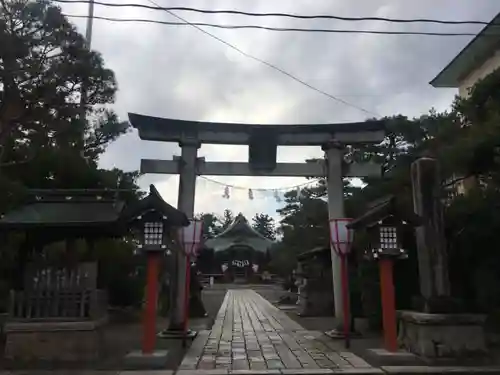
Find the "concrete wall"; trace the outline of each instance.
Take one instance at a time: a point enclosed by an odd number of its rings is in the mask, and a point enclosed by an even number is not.
[[[459,87],[459,95],[465,98],[468,94],[468,89],[474,85],[480,79],[484,78],[495,70],[500,67],[500,50],[497,50],[493,55],[461,81]]]

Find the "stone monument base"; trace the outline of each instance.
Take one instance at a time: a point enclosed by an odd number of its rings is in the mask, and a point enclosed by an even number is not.
[[[486,318],[484,315],[468,314],[433,314],[410,311],[398,311],[399,334],[398,341],[401,346],[410,352],[422,357],[432,359],[460,358],[469,357],[483,356],[487,354],[485,335],[483,326]]]
[[[412,353],[403,350],[399,350],[395,352],[390,352],[385,349],[381,348],[375,348],[366,350],[366,355],[372,364],[376,364],[378,366],[411,366],[423,364],[419,357]]]
[[[125,365],[128,370],[150,370],[165,369],[167,365],[168,359],[168,350],[163,350],[155,351],[149,354],[145,354],[138,350],[139,351],[134,351],[127,354],[124,360]]]
[[[193,339],[197,336],[198,332],[190,329],[186,332],[182,330],[171,330],[167,329],[163,331],[162,331],[157,334],[157,337],[164,339],[171,339],[180,340],[185,338],[186,339]]]
[[[6,338],[5,350],[4,355],[6,359],[26,362],[35,361],[56,361],[60,362],[83,361],[90,361],[98,359],[100,354],[103,341],[101,328],[108,319],[103,319],[98,321],[54,322],[7,322],[4,327]]]

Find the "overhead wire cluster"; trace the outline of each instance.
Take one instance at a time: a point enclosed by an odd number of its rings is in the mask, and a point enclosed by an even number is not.
[[[257,29],[270,31],[287,32],[327,33],[340,34],[363,34],[386,35],[410,35],[433,36],[475,36],[478,34],[471,32],[438,32],[416,31],[401,31],[379,30],[355,29],[335,29],[313,28],[276,27],[259,25],[242,25],[218,24],[199,22],[190,22],[191,26],[207,27],[223,29]],[[93,19],[103,20],[113,22],[125,22],[148,23],[170,26],[188,26],[190,25],[182,22],[162,21],[158,20],[135,18],[119,18],[98,16],[94,16]],[[72,18],[89,18],[85,15],[74,15],[68,14],[65,16]],[[498,34],[487,34],[491,36],[498,36]]]
[[[281,17],[312,20],[316,19],[357,22],[362,21],[377,21],[393,23],[430,23],[446,25],[485,25],[489,22],[475,20],[471,21],[462,21],[427,19],[403,19],[376,17],[343,17],[331,15],[304,15],[278,12],[264,13],[233,10],[215,10],[185,7],[163,7],[152,0],[147,0],[153,6],[134,3],[113,3],[90,0],[54,0],[59,3],[87,4],[118,8],[131,7],[166,12],[181,22],[176,22],[146,19],[131,19],[97,16],[91,15],[92,18],[115,22],[137,22],[152,23],[175,26],[190,26],[241,54],[262,64],[282,74],[304,86],[330,99],[371,116],[380,117],[379,113],[350,102],[316,87],[276,65],[250,54],[202,28],[207,27],[229,29],[261,29],[273,31],[282,31],[361,34],[417,35],[438,36],[473,36],[477,34],[468,32],[448,32],[400,31],[345,29],[292,28],[255,25],[225,25],[201,22],[191,22],[173,12],[190,12],[206,14],[224,14],[254,17]],[[71,18],[88,18],[90,15],[79,15],[65,14]]]
[[[365,21],[376,21],[390,23],[408,24],[411,23],[423,23],[447,25],[488,25],[490,22],[475,20],[444,20],[424,18],[404,19],[381,17],[347,17],[331,15],[306,15],[278,12],[253,12],[234,10],[223,10],[204,9],[189,7],[163,7],[156,4],[153,6],[143,4],[131,3],[113,3],[98,1],[93,1],[94,4],[109,7],[121,8],[126,7],[139,8],[160,11],[168,11],[172,12],[179,11],[207,14],[220,14],[237,15],[255,17],[278,17],[299,19],[308,20],[318,19],[356,22]],[[88,4],[91,0],[55,0],[55,2],[62,3],[73,3]],[[448,32],[441,35],[450,35]]]

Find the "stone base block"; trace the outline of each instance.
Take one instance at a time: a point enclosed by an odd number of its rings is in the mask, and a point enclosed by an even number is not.
[[[415,354],[402,350],[395,352],[390,352],[385,349],[379,348],[372,349],[366,349],[366,356],[378,366],[387,366],[410,365],[414,365],[421,364],[421,362]]]
[[[345,338],[345,334],[342,327],[338,327],[340,328],[336,328],[329,331],[324,332],[324,334],[332,339],[343,339]],[[351,331],[349,334],[350,339],[351,338],[360,338],[361,334],[360,333],[355,331]]]
[[[278,308],[279,310],[287,312],[288,311],[296,311],[297,309],[297,305],[278,305]]]
[[[409,311],[398,311],[399,331],[399,342],[401,346],[410,352],[423,357],[432,359],[449,358],[480,357],[487,354],[486,343],[484,329],[485,316],[472,314],[431,314]]]
[[[128,353],[124,359],[124,363],[127,369],[140,370],[146,370],[165,369],[167,364],[168,356],[168,350],[163,350],[155,351],[149,354],[145,354],[138,350]]]
[[[58,361],[63,362],[96,360],[100,354],[103,341],[101,327],[104,321],[82,321],[80,322],[10,322],[5,325],[5,330],[6,340],[4,357],[10,360],[16,360],[24,362],[37,361]]]
[[[197,335],[197,331],[192,330],[188,330],[186,334],[185,335],[183,331],[175,330],[166,330],[159,332],[157,335],[158,338],[167,339],[171,339],[180,340],[184,338],[189,339],[194,339]]]

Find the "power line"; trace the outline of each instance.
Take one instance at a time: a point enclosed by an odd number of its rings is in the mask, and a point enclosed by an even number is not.
[[[132,7],[143,8],[152,10],[175,11],[181,11],[208,14],[224,14],[239,15],[257,17],[282,17],[300,19],[322,19],[357,22],[362,21],[374,21],[396,23],[430,23],[450,25],[488,25],[490,22],[474,20],[443,20],[423,18],[409,19],[403,19],[379,17],[346,17],[330,15],[302,15],[290,13],[273,12],[269,13],[252,12],[233,10],[214,10],[186,7],[162,7],[155,3],[151,6],[140,4],[131,3],[119,4],[95,1],[95,4],[111,7]],[[59,3],[88,3],[90,0],[53,0]]]
[[[257,25],[225,25],[197,22],[192,22],[189,24],[182,22],[174,22],[145,19],[131,19],[95,16],[92,18],[113,22],[134,22],[158,24],[172,26],[186,26],[209,27],[223,29],[258,29],[271,31],[288,32],[301,32],[324,33],[353,34],[397,35],[410,35],[433,36],[476,36],[479,34],[468,32],[435,32],[413,31],[394,31],[372,30],[363,30],[333,29],[307,28],[294,28],[276,27]],[[66,17],[73,18],[89,18],[85,15],[79,15],[65,14]],[[500,37],[500,33],[489,33],[480,36]]]
[[[244,51],[232,44],[199,27],[202,26],[223,27],[223,25],[206,24],[192,23],[180,16],[172,12],[173,7],[167,8],[162,7],[152,0],[147,0],[156,7],[155,9],[165,11],[182,22],[182,25],[189,25],[195,28],[199,31],[207,35],[230,48],[245,56],[269,67],[274,70],[275,70],[308,88],[329,98],[345,105],[356,109],[372,116],[381,117],[378,113],[366,109],[362,107],[351,103],[317,88],[279,67],[266,61],[252,55]],[[103,17],[93,17],[96,19],[101,19],[110,21],[127,22],[143,22],[167,24],[173,24],[161,21],[145,20],[132,20],[114,19]],[[68,3],[75,2],[86,3],[90,0],[56,0],[55,1]],[[96,4],[114,6],[125,6],[130,4],[116,4],[99,2],[95,2]],[[400,33],[398,32],[387,32],[364,30],[364,32],[377,33]],[[267,28],[263,26],[259,26],[247,25],[247,28]],[[242,28],[246,25],[241,26],[231,26],[234,28]],[[345,32],[356,32],[351,30],[345,30]],[[147,7],[139,4],[135,4],[138,6]],[[293,31],[291,28],[285,31]],[[180,7],[175,8],[180,10]],[[357,32],[363,32],[358,30]],[[407,35],[409,32],[405,32]],[[471,36],[476,34],[470,34]]]

